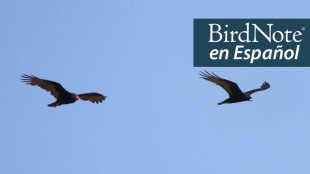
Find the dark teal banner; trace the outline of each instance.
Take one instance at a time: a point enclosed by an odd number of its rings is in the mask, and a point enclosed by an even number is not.
[[[194,19],[194,67],[310,67],[310,19]]]

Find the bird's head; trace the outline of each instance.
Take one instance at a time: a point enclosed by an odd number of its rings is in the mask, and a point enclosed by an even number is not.
[[[73,93],[71,93],[71,99],[75,98],[73,99],[77,100],[81,100],[79,96],[77,94]]]
[[[76,100],[81,100],[79,96],[77,94],[75,97]]]
[[[249,95],[249,101],[253,102],[252,101],[252,99]]]

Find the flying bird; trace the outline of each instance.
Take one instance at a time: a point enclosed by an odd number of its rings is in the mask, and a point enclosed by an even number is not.
[[[36,86],[36,85],[49,92],[58,100],[48,105],[50,107],[54,107],[59,106],[63,104],[68,104],[73,103],[77,100],[87,100],[93,103],[96,102],[98,105],[98,102],[102,103],[103,100],[107,97],[95,92],[82,94],[77,95],[73,93],[71,93],[64,89],[62,85],[56,82],[38,78],[38,77],[31,75],[27,75],[25,74],[21,76],[22,78],[21,80],[26,83],[30,85]]]
[[[203,72],[201,70],[200,76],[204,79],[214,83],[220,86],[229,94],[229,98],[217,104],[220,105],[227,103],[235,103],[245,101],[252,101],[252,97],[250,95],[255,92],[265,90],[269,88],[270,88],[270,86],[268,82],[264,82],[261,87],[261,88],[251,90],[247,92],[243,93],[240,89],[237,84],[233,82],[219,77],[212,72],[212,74],[208,73],[207,71]]]

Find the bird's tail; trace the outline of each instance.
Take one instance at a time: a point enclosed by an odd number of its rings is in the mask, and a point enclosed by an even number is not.
[[[227,103],[231,103],[230,100],[230,98],[229,98],[217,104],[220,105]]]
[[[222,102],[218,103],[218,105],[221,105],[225,103],[226,102]]]
[[[57,101],[48,105],[50,107],[56,107],[57,105]]]

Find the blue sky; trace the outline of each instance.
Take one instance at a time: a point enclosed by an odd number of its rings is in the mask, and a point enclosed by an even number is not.
[[[187,173],[217,174],[305,173],[310,172],[309,81],[310,68],[193,68],[193,18],[309,18],[310,1],[253,1],[124,1],[1,1],[0,10],[0,67],[1,71],[0,130],[0,173],[106,173],[110,174],[129,173],[152,173],[156,174]],[[20,80],[20,76],[25,73],[61,83],[68,91],[77,93],[98,92],[108,97],[101,105],[83,101],[55,108],[46,107],[55,100],[50,94],[40,88],[24,84]],[[236,82],[242,90],[246,91],[260,87],[265,80],[270,83],[271,89],[251,95],[254,101],[220,106],[216,105],[228,97],[227,93],[218,86],[200,78],[198,74],[202,70],[212,71],[219,76]]]

